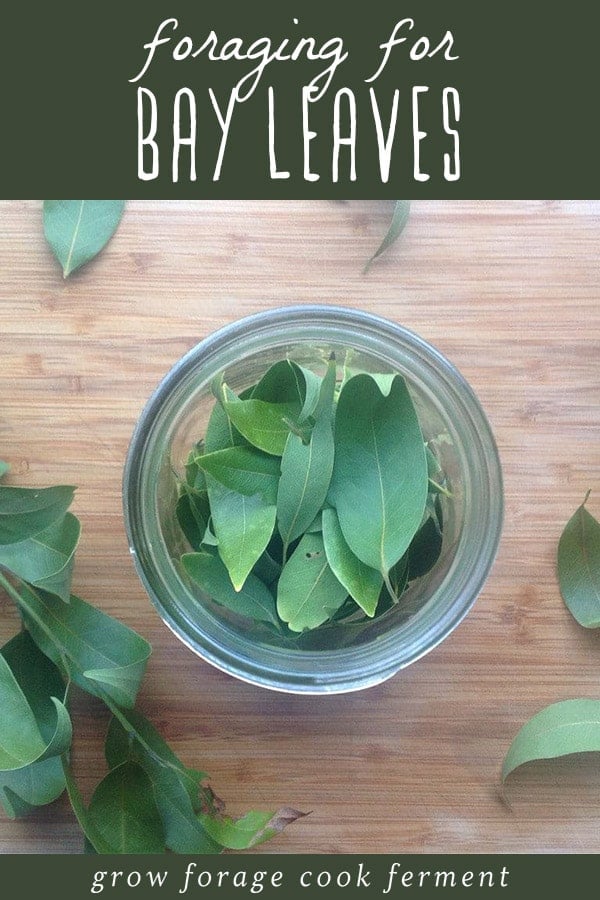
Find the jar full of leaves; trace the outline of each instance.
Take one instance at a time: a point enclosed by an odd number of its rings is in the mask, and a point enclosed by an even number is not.
[[[432,649],[454,629],[470,609],[489,572],[498,546],[502,519],[502,483],[500,465],[491,428],[474,393],[454,367],[423,339],[394,323],[360,311],[325,305],[279,308],[240,321],[204,339],[167,374],[148,403],[132,438],[124,480],[125,516],[132,554],[151,600],[172,630],[201,657],[235,676],[266,687],[300,693],[329,693],[360,689],[385,680]]]

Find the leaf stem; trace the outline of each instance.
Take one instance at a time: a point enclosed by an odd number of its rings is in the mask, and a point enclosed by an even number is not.
[[[65,675],[68,677],[68,664],[67,657],[62,646],[57,643],[54,636],[41,617],[37,615],[27,602],[22,595],[0,571],[0,585],[19,607],[25,609],[27,613],[36,623],[52,643],[57,649],[62,663]],[[27,585],[30,590],[34,591],[33,586]]]
[[[395,604],[399,604],[399,598],[391,582],[388,571],[388,573],[383,573],[383,580],[390,597]]]
[[[439,492],[445,496],[449,498],[453,498],[453,493],[430,477],[429,476],[428,480],[431,485]]]

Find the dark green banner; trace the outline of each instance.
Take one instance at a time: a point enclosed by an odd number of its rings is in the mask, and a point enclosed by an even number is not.
[[[375,0],[361,4],[324,0],[236,0],[212,4],[199,0],[109,0],[96,4],[59,0],[49,5],[22,0],[3,9],[0,67],[2,99],[2,197],[73,196],[167,198],[593,198],[599,195],[597,8],[587,0],[573,0],[565,6],[532,0]]]
[[[151,897],[161,900],[210,898],[214,900],[260,896],[266,900],[288,896],[310,898],[418,898],[422,900],[446,897],[500,897],[521,900],[550,893],[560,896],[576,889],[579,900],[595,897],[599,862],[594,856],[410,855],[263,855],[244,854],[217,857],[143,856],[54,856],[37,858],[35,866],[27,856],[3,857],[0,867],[5,882],[19,884],[19,892],[32,899],[49,892],[66,900],[98,895],[104,900],[131,900],[136,897]]]

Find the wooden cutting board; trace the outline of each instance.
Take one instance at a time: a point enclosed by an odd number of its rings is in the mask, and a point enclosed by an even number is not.
[[[503,794],[499,788],[499,768],[509,744],[523,722],[545,704],[572,697],[600,697],[600,637],[575,625],[560,599],[555,576],[555,551],[562,527],[591,487],[590,511],[600,518],[600,201],[415,201],[404,236],[365,275],[362,268],[386,231],[392,204],[384,201],[158,201],[130,202],[117,233],[102,255],[66,282],[43,239],[40,201],[0,202],[0,456],[12,464],[13,482],[28,486],[77,483],[75,510],[84,525],[73,584],[77,593],[141,632],[154,646],[139,705],[189,765],[207,771],[231,813],[291,805],[312,813],[260,850],[265,853],[472,852],[597,852],[600,776],[596,759],[589,757],[529,766],[515,775]],[[383,685],[355,694],[330,697],[287,696],[241,683],[196,658],[163,625],[148,600],[131,564],[121,516],[121,475],[129,438],[142,406],[161,377],[182,354],[211,331],[246,314],[281,305],[313,302],[349,305],[386,316],[420,333],[454,362],[476,390],[494,428],[505,472],[506,520],[499,554],[490,578],[469,617],[439,648]],[[1,853],[81,852],[81,838],[67,802],[60,801],[22,822],[0,817]],[[104,771],[102,743],[107,718],[100,703],[79,696],[75,703],[74,768],[87,798]],[[17,623],[8,600],[0,596],[0,637],[7,639]]]

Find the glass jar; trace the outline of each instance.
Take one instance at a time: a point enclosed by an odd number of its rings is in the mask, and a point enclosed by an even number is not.
[[[274,309],[236,321],[207,337],[183,357],[162,380],[143,411],[132,438],[124,472],[124,512],[130,549],[144,586],[163,620],[188,647],[209,663],[245,681],[268,688],[295,693],[319,694],[353,691],[380,683],[429,652],[456,628],[472,606],[490,571],[500,539],[503,509],[501,466],[491,428],[473,391],[453,365],[423,339],[392,322],[358,310],[326,305],[309,305]],[[188,549],[175,517],[175,474],[182,475],[190,447],[203,436],[214,401],[210,383],[223,372],[230,387],[237,393],[257,382],[270,365],[286,356],[305,366],[322,368],[332,351],[358,371],[402,373],[411,392],[425,439],[435,441],[436,452],[451,489],[451,498],[445,498],[442,552],[431,573],[411,584],[398,605],[371,625],[353,645],[329,647],[325,641],[320,646],[297,648],[277,643],[276,637],[259,637],[188,583],[178,569],[177,558]]]

